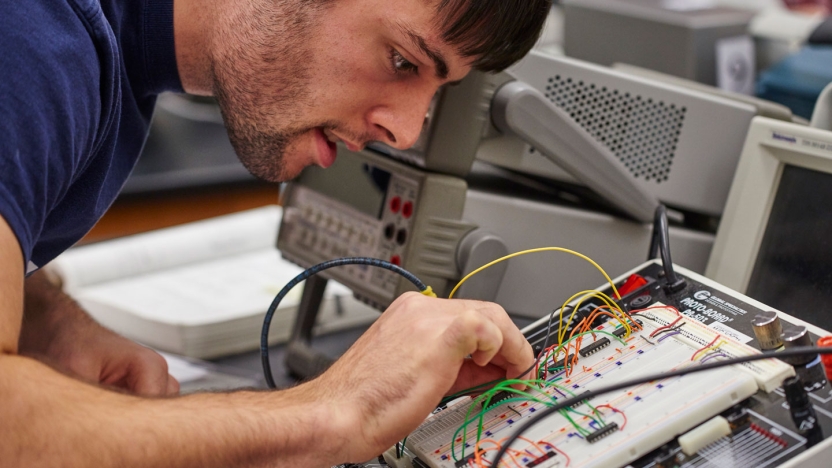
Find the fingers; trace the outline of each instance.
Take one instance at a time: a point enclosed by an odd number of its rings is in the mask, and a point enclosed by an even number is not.
[[[534,359],[534,353],[530,345],[523,334],[511,320],[505,312],[500,309],[501,313],[492,310],[486,313],[492,314],[492,320],[499,324],[503,335],[503,345],[499,353],[492,362],[506,370],[506,378],[516,379],[517,378],[528,378],[527,370],[533,365]]]
[[[128,390],[139,395],[148,396],[163,396],[178,392],[179,386],[178,382],[169,374],[166,360],[158,354],[148,349],[147,351],[137,355],[131,363],[128,370],[130,373],[127,377]]]
[[[458,301],[465,310],[457,324],[461,329],[454,330],[453,334],[461,334],[468,338],[462,342],[469,347],[469,352],[475,363],[482,366],[488,363],[492,363],[505,369],[506,378],[519,378],[533,364],[534,358],[532,348],[520,331],[500,306],[491,303],[472,301]]]
[[[503,344],[503,334],[500,328],[491,320],[476,311],[467,311],[461,316],[449,330],[453,339],[457,336],[461,337],[460,341],[467,353],[477,365],[484,366],[489,363],[500,350]]]
[[[533,360],[531,347],[502,308],[495,304],[477,301],[430,298],[417,293],[406,293],[397,298],[371,327],[328,371],[308,384],[327,399],[334,399],[360,422],[361,436],[356,439],[375,442],[365,452],[376,453],[420,424],[442,396],[505,377],[507,373],[519,373],[532,365]]]
[[[534,375],[534,359],[532,355],[526,365],[520,364],[522,365],[511,364],[502,359],[502,356],[498,355],[492,360],[491,364],[498,366],[504,370],[505,375],[504,377],[508,379],[518,379],[525,380],[532,379]]]
[[[180,390],[180,385],[177,379],[168,373],[167,384],[167,389],[166,394],[169,396],[174,396],[179,394]]]
[[[499,366],[492,364],[481,366],[475,363],[471,360],[465,360],[459,371],[457,379],[447,393],[449,395],[487,383],[505,378],[505,369]]]

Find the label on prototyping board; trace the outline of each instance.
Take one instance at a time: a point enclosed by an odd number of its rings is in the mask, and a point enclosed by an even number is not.
[[[709,327],[720,334],[742,343],[747,344],[753,340],[753,338],[738,331],[719,322],[714,322],[709,325]]]
[[[691,296],[683,298],[680,302],[680,310],[683,314],[703,323],[708,324],[711,322],[728,323],[735,321],[738,317],[743,317],[749,314],[747,310],[738,306],[733,303],[722,298],[707,290],[701,290],[696,292]]]

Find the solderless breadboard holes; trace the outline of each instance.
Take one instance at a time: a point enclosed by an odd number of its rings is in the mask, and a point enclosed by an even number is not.
[[[632,174],[637,178],[660,183],[668,180],[686,112],[685,107],[632,94],[559,75],[548,78],[545,95],[549,100],[570,114],[574,120],[597,140],[610,149]]]

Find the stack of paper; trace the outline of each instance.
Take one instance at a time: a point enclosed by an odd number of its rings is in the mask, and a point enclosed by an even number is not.
[[[158,349],[196,358],[210,358],[258,348],[264,314],[279,290],[302,270],[281,258],[274,246],[281,213],[280,207],[270,206],[236,214],[72,249],[54,261],[48,268],[62,279],[64,289],[72,296],[100,323],[132,339]],[[354,299],[348,288],[330,281],[319,316],[317,332],[321,333],[366,324],[378,317],[379,312]],[[302,283],[283,300],[273,319],[270,332],[270,344],[288,340],[302,291]]]

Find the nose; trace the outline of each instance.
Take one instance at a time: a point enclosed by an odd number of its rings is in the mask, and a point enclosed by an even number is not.
[[[417,92],[404,92],[398,93],[384,105],[377,106],[370,111],[369,121],[381,135],[381,141],[397,149],[408,149],[417,142],[427,118],[427,114],[430,103],[436,93],[436,88]]]

